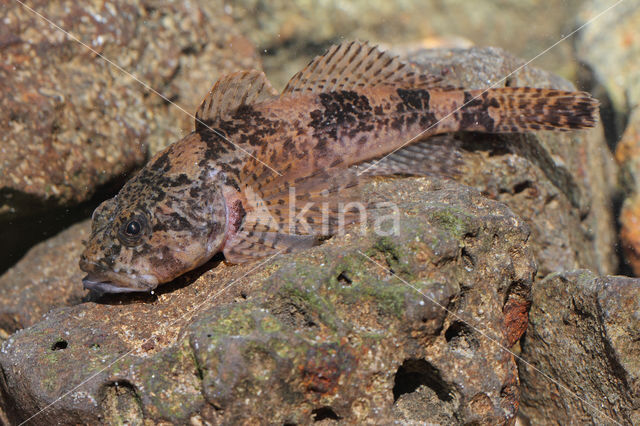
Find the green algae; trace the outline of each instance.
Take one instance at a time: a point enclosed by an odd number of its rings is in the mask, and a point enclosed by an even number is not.
[[[170,350],[154,356],[155,362],[147,366],[140,376],[147,378],[144,386],[145,396],[151,404],[146,404],[148,410],[155,412],[153,417],[166,419],[173,423],[181,423],[185,421],[199,409],[205,402],[201,392],[202,385],[196,357],[191,348],[187,339],[183,339],[181,343]]]
[[[426,216],[442,227],[445,230],[457,238],[462,238],[468,231],[470,229],[470,225],[469,221],[473,219],[467,212],[459,208],[449,206],[445,209],[440,209],[433,211],[427,212]]]

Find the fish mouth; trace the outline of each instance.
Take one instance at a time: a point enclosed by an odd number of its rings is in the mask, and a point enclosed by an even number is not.
[[[126,277],[126,280],[122,280],[123,277],[117,277],[117,280],[112,279],[111,274],[90,272],[82,280],[84,288],[93,291],[100,293],[120,293],[143,292],[148,292],[157,286],[142,280],[136,280],[135,277]]]

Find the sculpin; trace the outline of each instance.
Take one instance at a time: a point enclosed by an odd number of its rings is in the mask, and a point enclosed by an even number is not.
[[[148,291],[199,266],[221,251],[230,263],[244,262],[282,252],[289,252],[316,245],[320,237],[334,235],[340,224],[358,222],[355,211],[339,211],[345,202],[358,200],[357,185],[370,175],[455,175],[460,164],[459,152],[446,144],[434,143],[430,136],[459,131],[504,133],[592,128],[597,120],[598,102],[586,93],[532,88],[498,88],[485,90],[466,90],[445,85],[439,77],[419,74],[413,67],[366,43],[352,42],[334,46],[294,76],[280,95],[275,93],[262,71],[244,71],[225,76],[214,85],[197,112],[195,131],[154,156],[113,198],[102,203],[93,213],[91,234],[80,260],[80,267],[89,274],[83,279],[84,287],[103,292]]]

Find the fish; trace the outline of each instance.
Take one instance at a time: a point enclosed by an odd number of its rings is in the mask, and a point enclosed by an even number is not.
[[[280,94],[275,91],[262,71],[250,70],[239,71],[219,78],[197,109],[194,131],[155,155],[114,197],[105,201],[93,212],[90,234],[78,265],[87,274],[83,281],[84,288],[102,293],[147,292],[200,266],[220,252],[229,264],[245,263],[265,257],[307,249],[338,232],[339,227],[359,222],[359,209],[344,209],[345,204],[362,201],[358,192],[362,183],[373,176],[414,175],[456,177],[462,162],[459,150],[440,139],[453,132],[515,133],[542,131],[566,131],[593,128],[598,120],[598,101],[587,93],[527,87],[490,88],[485,90],[468,90],[446,84],[440,76],[423,74],[411,65],[369,43],[354,41],[335,45],[295,74]]]

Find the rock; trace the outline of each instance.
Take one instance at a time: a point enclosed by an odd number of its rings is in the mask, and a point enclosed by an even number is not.
[[[522,401],[519,412],[535,424],[546,424],[550,419],[559,424],[640,424],[640,332],[640,280],[624,277],[600,276],[585,270],[554,274],[534,286],[532,307],[530,312],[529,327],[521,343],[523,361],[518,362],[522,386]]]
[[[78,259],[84,247],[82,241],[89,237],[90,221],[85,221],[67,229],[58,235],[33,247],[20,262],[0,277],[0,339],[5,340],[16,331],[34,324],[49,310],[55,307],[75,305],[84,301],[87,292],[82,289],[81,279],[85,275],[78,269]]]
[[[14,263],[24,250],[42,238],[40,231],[60,225],[51,219],[51,210],[88,200],[97,188],[129,172],[144,162],[148,149],[152,153],[174,141],[193,128],[193,118],[148,91],[138,82],[47,23],[16,1],[2,5],[3,22],[0,28],[0,147],[0,238],[3,242],[2,259],[10,257]],[[251,44],[242,37],[232,22],[204,0],[193,2],[134,0],[117,0],[109,2],[50,2],[41,0],[29,3],[30,7],[60,25],[104,57],[127,70],[192,114],[218,76],[242,68],[260,67],[259,61]]]
[[[584,2],[579,15],[579,24],[583,24],[601,14],[598,18],[586,26],[577,34],[576,45],[576,58],[586,66],[591,78],[596,85],[601,86],[605,100],[613,109],[615,116],[615,129],[617,137],[623,132],[625,117],[629,115],[631,109],[636,107],[640,101],[640,74],[637,70],[640,66],[640,35],[637,30],[640,20],[640,5],[636,2],[621,2],[614,7],[610,8],[614,3],[604,0],[592,0]]]
[[[612,212],[612,197],[614,192],[616,169],[604,139],[602,127],[590,131],[562,133],[540,132],[534,134],[502,135],[462,134],[458,136],[465,151],[463,155],[466,165],[461,181],[476,188],[489,197],[503,202],[528,223],[532,231],[531,245],[538,263],[538,276],[543,277],[550,273],[585,267],[603,274],[615,273],[617,265],[615,250],[616,237]],[[521,66],[524,62],[499,49],[491,48],[471,49],[400,50],[404,55],[425,72],[442,76],[449,83],[455,86],[476,89],[487,88]],[[527,66],[495,87],[514,86],[548,87],[568,90],[576,90],[571,83],[545,71]]]
[[[62,423],[110,423],[126,417],[130,422],[238,422],[309,423],[315,420],[387,423],[402,421],[513,423],[518,407],[518,377],[513,356],[496,345],[508,348],[523,334],[535,264],[528,243],[528,227],[503,204],[484,198],[475,191],[451,182],[419,178],[375,181],[368,186],[366,197],[398,203],[398,237],[380,236],[373,223],[361,234],[356,230],[313,249],[262,263],[234,266],[220,265],[170,285],[153,296],[113,296],[93,302],[53,310],[37,323],[12,335],[2,346],[0,361],[4,374],[1,391],[8,396],[4,408],[12,422],[22,421],[62,397],[30,422],[45,425],[51,417]],[[393,224],[388,211],[380,212],[387,225]]]
[[[636,275],[640,275],[640,259],[638,255],[640,247],[640,232],[638,211],[640,211],[639,193],[640,171],[640,72],[640,35],[637,30],[640,25],[640,5],[636,2],[622,2],[583,29],[576,43],[577,57],[586,67],[588,77],[602,101],[606,127],[610,144],[616,151],[616,158],[621,167],[622,187],[626,197],[620,216],[620,239],[626,258]],[[601,0],[586,1],[580,16],[585,22],[612,4]]]
[[[443,37],[460,36],[482,46],[499,46],[527,59],[534,58],[572,30],[577,7],[584,2],[577,0],[554,2],[543,7],[535,0],[510,1],[494,0],[482,0],[471,2],[463,0],[431,1],[412,0],[400,2],[361,0],[348,2],[306,1],[277,1],[237,0],[226,5],[224,10],[231,14],[244,33],[264,52],[264,67],[277,88],[282,88],[291,76],[305,65],[316,54],[322,53],[329,45],[343,40],[356,39],[395,44]],[[568,76],[573,76],[574,63],[571,53],[571,43],[567,41],[559,44],[536,60],[535,65]]]

